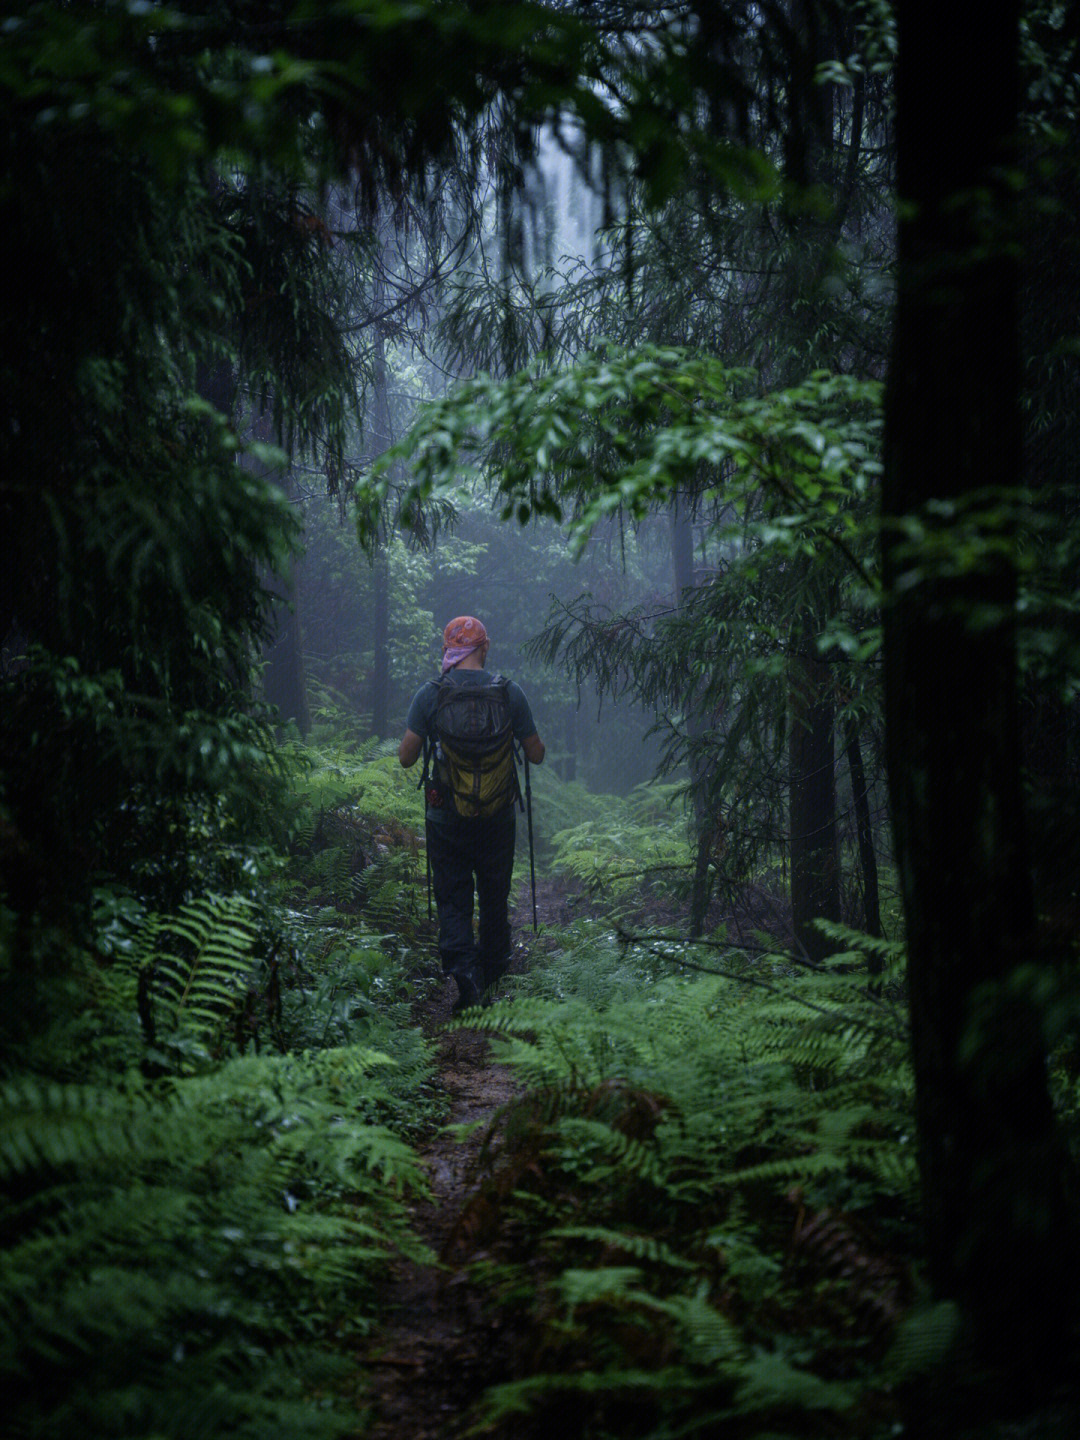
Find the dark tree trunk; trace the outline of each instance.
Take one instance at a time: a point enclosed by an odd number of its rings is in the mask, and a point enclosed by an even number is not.
[[[210,362],[201,361],[196,365],[195,388],[200,397],[212,404],[225,419],[232,420],[237,396],[237,377],[230,362],[221,360]]]
[[[373,559],[373,636],[374,652],[372,678],[372,729],[375,736],[386,737],[389,732],[389,625],[390,593],[388,556],[384,545],[380,545]]]
[[[673,576],[676,602],[681,607],[694,584],[694,544],[691,514],[685,499],[676,494],[672,502],[671,519],[671,533]]]
[[[851,783],[864,901],[864,926],[867,933],[876,937],[882,936],[877,863],[870,812],[868,791],[858,730],[854,722],[849,722],[846,735],[845,750]],[[867,967],[871,974],[880,973],[881,961],[871,954]]]
[[[375,736],[384,737],[389,733],[389,566],[385,544],[380,542],[373,557],[373,607],[372,626],[373,660],[371,692],[372,702],[372,729]],[[393,442],[385,351],[385,338],[381,326],[377,322],[375,329],[373,367],[373,426],[372,447],[373,457],[388,449]],[[376,309],[381,307],[382,288],[376,286]]]
[[[266,700],[277,708],[283,720],[295,723],[301,734],[306,735],[310,728],[310,713],[307,696],[301,618],[299,612],[299,595],[295,573],[289,587],[275,577],[267,587],[278,596],[273,618],[274,634],[263,649],[264,666],[263,685]]]
[[[802,598],[790,621],[787,723],[789,782],[788,802],[792,921],[796,942],[815,963],[835,949],[813,926],[814,919],[840,920],[840,874],[837,832],[833,686],[829,668],[816,657],[822,616],[834,612],[821,604],[830,590],[827,557],[821,556],[794,568],[790,579]],[[835,192],[836,150],[836,86],[820,81],[818,66],[834,52],[827,25],[827,7],[815,0],[792,0],[787,12],[791,27],[791,83],[788,90],[789,115],[783,143],[784,169],[800,195],[817,186]],[[810,342],[817,365],[837,368],[832,344],[825,338],[830,332],[829,308],[821,282],[834,263],[834,249],[843,219],[839,194],[835,211],[819,213],[799,203],[786,214],[792,237],[792,259],[784,277],[789,307],[805,319],[804,343]],[[805,361],[790,357],[777,369],[776,382],[790,384],[803,378],[790,368]],[[807,573],[813,565],[823,578],[816,581]]]
[[[1019,380],[1012,196],[1004,171],[1016,118],[1018,7],[964,7],[964,64],[942,40],[939,19],[911,0],[900,0],[896,117],[900,202],[898,298],[887,401],[884,515],[886,754],[909,952],[909,987],[920,1160],[931,1280],[938,1294],[959,1300],[984,1355],[1031,1372],[1069,1334],[1062,1303],[1073,1305],[1074,1220],[1066,1201],[1066,1168],[1048,1093],[1044,1041],[1028,975],[1035,960],[1032,898],[1022,812],[1013,617],[1016,582],[1012,556],[993,544],[975,567],[933,563],[963,544],[973,556],[971,498],[984,488],[1019,484]],[[914,516],[939,527],[938,544],[915,551],[896,522]]]
[[[790,777],[789,819],[791,872],[791,900],[795,938],[813,962],[821,961],[833,950],[832,944],[811,925],[816,918],[840,920],[840,885],[836,814],[836,789],[834,743],[834,710],[828,666],[813,654],[797,653],[792,656],[789,669],[789,721],[788,750]]]
[[[299,611],[299,593],[295,567],[291,576],[270,575],[264,581],[265,590],[274,598],[269,618],[270,632],[262,652],[265,668],[263,674],[263,692],[266,700],[276,707],[283,721],[295,723],[301,734],[306,735],[310,728],[310,714],[307,696],[301,619]],[[275,438],[269,413],[265,412],[253,421],[253,433],[258,440],[271,444]],[[287,474],[281,484],[289,494],[289,478]]]
[[[691,894],[689,933],[692,939],[703,933],[711,889],[709,864],[714,835],[706,803],[707,777],[701,764],[691,757],[691,777],[693,788],[695,863]],[[694,583],[693,528],[687,503],[676,494],[672,504],[671,523],[673,574],[677,604],[682,606]],[[686,701],[686,725],[688,738],[692,744],[704,733],[704,723],[694,696],[691,692]]]

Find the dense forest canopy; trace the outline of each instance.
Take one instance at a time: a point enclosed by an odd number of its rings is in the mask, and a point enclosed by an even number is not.
[[[842,1216],[863,1209],[910,1246],[921,1299],[880,1276],[874,1323],[895,1338],[898,1376],[827,1433],[956,1432],[984,1404],[1066,1404],[1062,1387],[1077,1335],[1079,14],[1075,3],[965,8],[963,54],[942,41],[940,18],[910,0],[345,0],[340,5],[113,1],[11,5],[0,27],[8,275],[0,430],[0,963],[4,1278],[12,1297],[0,1367],[18,1390],[18,1434],[180,1434],[201,1418],[174,1397],[205,1386],[225,1433],[316,1433],[313,1396],[343,1395],[328,1338],[335,1286],[364,1295],[365,1327],[395,1250],[422,1258],[402,1196],[424,1185],[409,1143],[437,1118],[408,969],[424,943],[420,800],[390,761],[410,701],[451,614],[489,619],[495,660],[528,685],[551,763],[537,784],[540,868],[554,876],[565,929],[547,978],[535,978],[520,1024],[495,1018],[529,1092],[524,1131],[567,1188],[538,1189],[513,1226],[541,1226],[567,1316],[617,1314],[589,1373],[603,1397],[574,1420],[583,1436],[621,1433],[623,1389],[649,1392],[633,1433],[822,1433],[806,1417],[843,1411],[838,1386],[876,1372],[878,1342],[798,1369],[801,1339],[773,1345],[783,1307],[762,1187],[799,1177],[799,1244],[862,1257],[856,1297],[871,1294],[867,1252]],[[735,1192],[723,1231],[671,1259],[687,1217]],[[738,1145],[716,1128],[744,1054],[765,1068],[733,1106],[749,1126]],[[254,1380],[294,1307],[306,1328],[303,1355]],[[543,1418],[547,1378],[491,1402]],[[634,1233],[617,1172],[656,1186]],[[606,1263],[580,1268],[582,1194]],[[127,1340],[146,1318],[146,1366],[128,1374]],[[670,1267],[653,1291],[620,1260]],[[502,1170],[506,1207],[518,1204],[528,1178]],[[149,1267],[125,1290],[130,1255],[146,1247]]]

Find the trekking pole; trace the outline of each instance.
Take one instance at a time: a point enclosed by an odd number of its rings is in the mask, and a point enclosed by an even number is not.
[[[533,920],[534,933],[538,932],[534,849],[530,775],[528,758],[524,758],[526,809],[529,841]]]
[[[427,917],[430,925],[432,919],[432,878],[430,852],[425,834],[426,877],[427,893]],[[423,790],[426,808],[429,774],[430,752],[428,739],[425,735],[423,750],[423,768],[418,787]]]

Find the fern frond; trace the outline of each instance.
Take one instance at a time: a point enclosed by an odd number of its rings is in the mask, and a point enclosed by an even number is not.
[[[94,1415],[93,1433],[120,1438],[134,1413],[149,1415],[153,1433],[176,1434],[168,1411],[187,1412],[181,1397],[193,1378],[220,1396],[220,1416],[199,1433],[276,1433],[327,1354],[313,1350],[291,1377],[277,1355],[304,1333],[324,1334],[327,1315],[347,1294],[352,1325],[363,1328],[374,1311],[379,1279],[396,1253],[430,1264],[433,1258],[410,1231],[407,1198],[425,1192],[427,1176],[417,1157],[395,1132],[358,1116],[394,1065],[383,1051],[342,1048],[299,1055],[238,1057],[211,1072],[119,1087],[60,1085],[25,1075],[0,1084],[0,1168],[8,1198],[0,1208],[5,1243],[0,1255],[0,1277],[7,1303],[0,1318],[0,1373],[14,1381],[7,1416],[12,1434],[29,1433],[27,1419],[41,1403],[40,1384],[49,1389],[49,1434],[66,1434],[73,1414]],[[273,1352],[268,1384],[246,1360]],[[261,1407],[266,1427],[248,1424]],[[182,1367],[173,1354],[178,1344],[186,1349]],[[348,1427],[326,1420],[329,1434]],[[134,1411],[133,1387],[144,1395]]]
[[[831,958],[833,963],[854,959],[865,960],[868,956],[874,958],[880,965],[885,975],[891,978],[901,974],[906,963],[906,952],[902,943],[873,936],[842,923],[821,918],[815,921],[815,927],[839,948]]]
[[[581,1169],[584,1183],[599,1183],[613,1169],[623,1170],[643,1180],[656,1184],[663,1183],[660,1162],[655,1147],[629,1137],[605,1122],[565,1115],[558,1123],[559,1133],[577,1156],[577,1164]]]
[[[572,1397],[579,1403],[594,1397],[617,1397],[631,1399],[637,1396],[676,1396],[688,1390],[688,1378],[684,1368],[673,1366],[651,1370],[642,1367],[595,1369],[541,1375],[494,1386],[485,1392],[477,1424],[470,1433],[478,1435],[517,1417],[529,1414],[550,1400]]]
[[[624,1266],[606,1266],[593,1269],[568,1268],[562,1271],[558,1281],[558,1289],[561,1300],[570,1312],[581,1306],[590,1306],[635,1298],[644,1274],[638,1267]]]
[[[834,1381],[824,1381],[809,1371],[794,1366],[777,1351],[759,1350],[746,1364],[735,1397],[735,1412],[741,1414],[780,1412],[793,1408],[799,1411],[828,1411],[843,1412],[850,1409],[855,1399],[853,1387]]]
[[[139,970],[140,993],[145,997],[144,1023],[149,1031],[147,1038],[180,1054],[184,1065],[190,1065],[201,1055],[208,1055],[226,1030],[252,980],[257,962],[253,953],[258,941],[257,916],[252,902],[243,896],[204,896],[183,906],[174,916],[148,916],[136,941],[132,956]]]
[[[188,1154],[197,1140],[198,1123],[181,1109],[153,1102],[144,1091],[125,1092],[114,1088],[56,1083],[25,1075],[0,1083],[0,1175],[8,1177],[45,1169],[59,1173],[75,1167],[91,1167],[105,1171],[136,1158],[152,1160],[170,1152],[174,1146]]]
[[[598,1225],[580,1225],[576,1226],[557,1226],[546,1232],[550,1239],[579,1240],[600,1245],[606,1248],[625,1252],[636,1259],[666,1266],[672,1269],[687,1271],[695,1269],[693,1264],[677,1254],[665,1243],[648,1234],[636,1234]]]
[[[691,1364],[716,1372],[738,1373],[743,1371],[746,1344],[737,1326],[706,1299],[705,1286],[699,1286],[693,1293],[660,1299],[650,1296],[647,1303],[656,1311],[666,1315],[676,1322],[680,1331],[685,1355]]]
[[[716,1183],[721,1186],[741,1186],[760,1181],[782,1181],[815,1179],[827,1174],[845,1170],[851,1164],[850,1160],[838,1152],[825,1150],[818,1150],[802,1156],[788,1156],[716,1175]]]

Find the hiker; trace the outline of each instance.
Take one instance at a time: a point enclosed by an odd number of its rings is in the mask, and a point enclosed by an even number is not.
[[[511,942],[508,909],[516,836],[515,803],[521,798],[512,749],[516,739],[530,763],[540,765],[546,754],[524,692],[513,682],[484,671],[490,641],[481,620],[460,615],[445,626],[441,677],[423,684],[412,699],[398,753],[402,766],[410,767],[425,753],[426,842],[439,925],[438,946],[444,973],[455,977],[458,991],[454,1012],[475,1004],[509,967]],[[479,910],[479,941],[473,936],[474,887]]]

